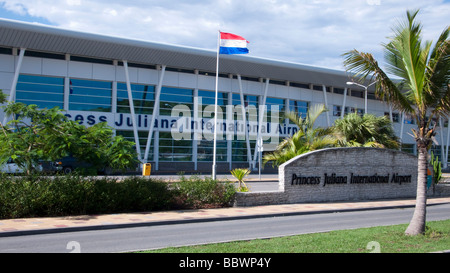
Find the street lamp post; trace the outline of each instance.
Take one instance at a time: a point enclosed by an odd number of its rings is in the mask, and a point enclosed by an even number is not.
[[[363,113],[367,114],[367,101],[368,87],[369,87],[374,84],[376,83],[376,81],[372,83],[367,86],[365,86],[361,84],[353,82],[348,82],[345,84],[350,85],[356,85],[361,87],[365,89],[365,112]]]

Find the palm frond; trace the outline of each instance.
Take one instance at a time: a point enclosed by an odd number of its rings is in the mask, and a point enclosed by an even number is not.
[[[361,82],[368,78],[375,79],[377,82],[375,95],[380,99],[385,101],[390,104],[395,108],[403,112],[412,113],[413,109],[409,101],[400,87],[402,83],[394,83],[388,76],[379,66],[372,54],[361,52],[355,49],[343,54],[344,58],[344,65],[349,72],[353,73],[355,77]]]
[[[450,112],[450,84],[449,86],[450,78],[450,42],[449,38],[450,32],[450,27],[447,27],[441,34],[432,51],[428,65],[426,86],[428,93],[429,91],[436,100],[434,107],[434,114],[441,116],[448,115]]]

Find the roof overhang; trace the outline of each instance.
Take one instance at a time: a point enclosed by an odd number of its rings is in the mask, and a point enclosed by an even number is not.
[[[115,60],[125,60],[145,64],[157,64],[184,69],[195,69],[213,72],[216,66],[216,51],[136,40],[74,31],[38,24],[20,22],[11,20],[0,19],[0,46],[24,48],[31,50],[56,53]],[[220,55],[220,73],[231,74],[238,74],[244,76],[260,78],[268,78],[276,80],[316,84],[324,84],[328,86],[345,87],[350,78],[348,72],[300,64],[253,57],[249,55]]]

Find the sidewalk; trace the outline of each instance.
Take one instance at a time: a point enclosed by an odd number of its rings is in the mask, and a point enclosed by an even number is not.
[[[0,237],[38,234],[92,230],[145,226],[199,222],[253,218],[256,217],[269,217],[318,213],[342,212],[347,211],[379,209],[415,207],[415,200],[387,200],[381,201],[359,202],[317,203],[273,205],[249,207],[236,207],[212,209],[188,210],[153,212],[108,214],[106,215],[89,215],[62,217],[51,217],[16,219],[0,220]],[[443,198],[429,198],[426,203],[429,205],[450,203],[450,197]]]

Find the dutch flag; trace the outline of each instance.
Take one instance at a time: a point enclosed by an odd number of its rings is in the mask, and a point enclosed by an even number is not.
[[[249,51],[247,47],[248,41],[242,37],[234,34],[228,33],[220,32],[220,49],[219,53],[222,54],[245,54],[249,53]]]

